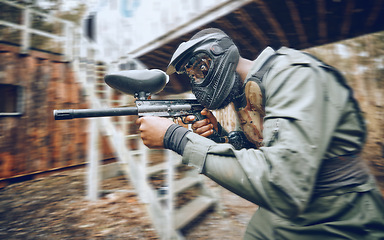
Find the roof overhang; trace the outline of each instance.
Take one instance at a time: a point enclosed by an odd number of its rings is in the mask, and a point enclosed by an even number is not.
[[[155,68],[165,70],[173,53],[181,42],[186,41],[195,33],[202,29],[212,27],[221,29],[231,37],[239,48],[242,57],[254,60],[265,47],[270,46],[276,49],[282,46],[303,49],[326,44],[384,30],[384,0],[318,0],[314,1],[306,0],[242,0],[240,1],[229,1],[211,11],[203,13],[184,25],[131,52],[130,55],[138,59],[150,69]],[[179,76],[171,76],[171,81],[164,90],[164,93],[178,93],[188,91],[190,87],[187,79]]]

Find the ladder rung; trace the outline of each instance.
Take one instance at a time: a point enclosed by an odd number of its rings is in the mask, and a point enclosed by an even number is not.
[[[147,167],[147,176],[151,176],[168,168],[168,163],[167,162],[163,162],[149,167]],[[180,160],[176,160],[173,162],[173,166],[177,166],[177,165],[181,164],[181,162]]]
[[[186,205],[180,209],[175,212],[174,221],[174,225],[175,229],[181,229],[185,227],[185,226],[204,212],[215,203],[215,200],[211,198],[204,196],[200,196],[195,199],[191,201]]]
[[[127,135],[124,137],[128,140],[132,139],[136,139],[140,138],[140,135],[138,134],[133,134],[131,135]]]
[[[197,184],[201,183],[201,181],[199,177],[197,176],[193,177],[186,177],[181,179],[174,182],[174,194],[176,194],[183,191],[184,190]]]
[[[130,151],[133,156],[137,156],[138,155],[143,154],[143,150],[132,150]]]
[[[173,184],[173,194],[174,196],[191,187],[201,183],[201,181],[199,177],[195,176],[196,177],[186,177],[179,180],[174,181]],[[167,194],[163,195],[162,194],[159,198],[160,201],[163,200],[167,199]]]

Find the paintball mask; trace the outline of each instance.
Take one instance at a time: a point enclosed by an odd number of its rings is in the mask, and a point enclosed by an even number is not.
[[[187,74],[190,78],[192,90],[197,100],[205,107],[212,110],[221,108],[228,104],[227,100],[236,82],[238,77],[236,70],[240,55],[238,50],[234,43],[225,33],[219,32],[215,32],[199,37],[194,37],[190,40],[181,44],[175,52],[167,69],[167,74],[169,75],[175,72],[179,74]]]

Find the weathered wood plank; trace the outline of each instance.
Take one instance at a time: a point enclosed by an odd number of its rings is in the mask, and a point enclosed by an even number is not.
[[[53,109],[70,108],[88,108],[89,103],[83,95],[79,85],[76,81],[73,69],[70,63],[60,61],[55,55],[31,51],[27,54],[21,54],[18,47],[0,44],[0,84],[9,84],[23,87],[23,97],[22,102],[24,110],[22,116],[1,116],[0,121],[0,178],[4,178],[65,167],[85,162],[87,145],[87,120],[83,119],[59,122],[54,120],[52,113]],[[104,146],[104,154],[110,158],[115,157],[110,147]]]

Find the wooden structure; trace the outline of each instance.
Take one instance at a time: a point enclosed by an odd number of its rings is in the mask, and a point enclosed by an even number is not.
[[[86,107],[87,103],[81,94],[79,86],[75,81],[73,71],[69,63],[62,62],[58,56],[32,51],[28,55],[20,54],[20,48],[11,46],[0,45],[0,60],[1,64],[0,75],[0,89],[9,88],[8,92],[2,92],[1,103],[3,107],[0,118],[1,133],[0,142],[0,179],[35,173],[84,163],[84,155],[87,141],[86,122],[82,121],[67,123],[58,123],[54,121],[52,113],[54,108],[75,107]],[[18,91],[11,91],[12,88],[18,88]],[[12,107],[18,104],[18,108]]]
[[[53,109],[78,108],[89,108],[89,103],[80,83],[76,80],[73,65],[69,62],[63,62],[61,56],[37,51],[31,51],[27,54],[20,54],[20,48],[18,47],[0,44],[0,167],[0,187],[10,183],[30,179],[37,175],[45,174],[54,171],[81,166],[87,163],[88,129],[88,121],[82,118],[77,121],[54,121],[53,116]],[[114,153],[105,140],[101,138],[103,159],[110,160],[114,158]]]
[[[78,45],[75,42],[76,30],[71,22],[56,18],[50,15],[44,14],[8,1],[0,0],[0,7],[2,12],[0,20],[0,187],[8,183],[32,178],[37,175],[52,171],[85,165],[88,134],[87,127],[87,120],[81,120],[74,122],[55,122],[52,113],[54,109],[69,108],[86,108],[90,105],[77,76],[78,72],[74,68],[74,53]],[[85,71],[89,71],[88,77],[93,77],[96,73],[95,62],[84,58],[78,65],[93,65]],[[105,159],[109,159],[114,157],[110,148],[104,144]]]
[[[186,41],[198,31],[208,27],[220,28],[233,38],[239,49],[242,56],[249,59],[255,59],[260,52],[267,46],[278,48],[282,46],[292,47],[298,49],[305,49],[384,30],[384,1],[378,0],[366,0],[362,1],[350,0],[318,0],[314,1],[302,0],[238,0],[236,1],[229,1],[208,12],[202,12],[185,24],[164,34],[150,42],[130,52],[131,56],[137,58],[150,68],[165,69],[178,45],[182,42]],[[164,90],[164,94],[188,91],[190,87],[187,79],[179,76],[171,76],[170,82]]]

